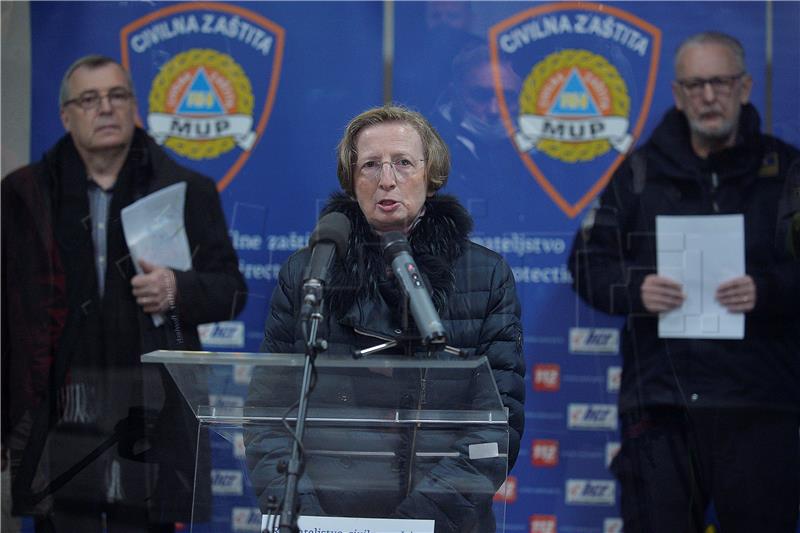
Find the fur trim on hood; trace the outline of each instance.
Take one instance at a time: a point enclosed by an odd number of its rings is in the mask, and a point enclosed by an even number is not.
[[[435,195],[425,200],[424,215],[420,218],[408,237],[414,259],[429,287],[434,305],[439,312],[446,307],[448,296],[454,285],[453,262],[463,254],[473,225],[471,217],[455,197],[447,195]],[[332,195],[322,213],[339,212],[347,216],[352,225],[346,257],[333,265],[330,285],[335,288],[329,295],[330,307],[335,316],[342,316],[358,300],[378,297],[381,290],[381,283],[387,281],[387,265],[383,258],[380,237],[371,229],[356,200],[338,191]]]

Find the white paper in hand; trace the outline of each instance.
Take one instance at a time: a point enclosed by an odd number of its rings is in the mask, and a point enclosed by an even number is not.
[[[715,292],[720,283],[745,274],[744,227],[743,215],[680,216],[656,216],[656,234],[658,273],[681,283],[687,296],[682,306],[659,316],[659,338],[687,338],[742,339],[744,335],[744,315],[740,313],[730,313],[715,300]]]
[[[140,259],[156,265],[182,271],[191,270],[191,254],[184,224],[184,211],[186,191],[186,182],[181,182],[155,192],[122,209],[121,214],[124,235],[137,273],[142,273],[139,263]],[[154,324],[160,327],[164,316],[152,314]]]

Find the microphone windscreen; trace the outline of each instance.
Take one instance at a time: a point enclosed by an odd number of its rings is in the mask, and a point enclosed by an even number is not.
[[[318,242],[330,242],[334,244],[337,250],[338,257],[345,257],[351,230],[351,224],[347,216],[342,213],[336,212],[332,212],[321,217],[309,240],[309,247],[313,248]]]
[[[394,259],[399,253],[404,252],[411,253],[411,248],[404,234],[398,231],[391,231],[383,234],[381,238],[382,239],[383,255],[386,262],[391,264]]]

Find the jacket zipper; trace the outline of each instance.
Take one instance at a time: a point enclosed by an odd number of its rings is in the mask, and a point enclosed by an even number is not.
[[[410,494],[413,487],[413,476],[416,451],[416,439],[420,424],[415,425],[412,431],[406,482],[406,497]],[[427,386],[427,369],[421,369],[419,397],[417,404],[417,411],[421,410],[426,400]],[[357,327],[354,327],[354,331],[358,334],[386,341],[392,341],[394,338],[372,332],[368,332]]]
[[[385,341],[390,341],[395,340],[394,338],[376,333],[363,330],[355,326],[354,329],[355,333]]]
[[[718,188],[719,184],[719,178],[717,172],[712,172],[711,176],[712,188],[712,207],[715,214],[720,212],[719,206],[716,199],[716,192]]]

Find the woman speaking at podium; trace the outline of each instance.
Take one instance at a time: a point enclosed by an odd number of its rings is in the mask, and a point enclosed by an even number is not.
[[[500,398],[509,415],[508,470],[516,459],[524,422],[524,366],[519,304],[512,271],[501,256],[468,240],[473,220],[455,197],[437,193],[446,184],[450,168],[449,151],[437,132],[420,113],[398,106],[388,105],[367,110],[350,121],[338,146],[338,176],[342,191],[332,195],[321,214],[342,213],[352,226],[343,251],[331,262],[325,286],[320,336],[328,342],[322,357],[352,354],[390,340],[397,342],[397,350],[411,357],[468,360],[486,356],[491,372],[488,386],[443,373],[423,375],[392,369],[352,369],[347,373],[319,375],[314,381],[309,404],[331,407],[379,406],[412,410],[437,409],[463,398]],[[297,484],[301,515],[434,519],[436,532],[494,532],[492,497],[506,476],[505,459],[501,469],[483,466],[495,463],[470,457],[470,444],[481,442],[482,435],[461,434],[450,446],[462,452],[424,461],[418,450],[447,440],[442,431],[422,436],[411,430],[386,433],[364,427],[338,432],[331,428],[324,438],[328,451],[311,460],[313,443],[304,441],[306,467]],[[271,302],[262,350],[271,353],[305,353],[306,340],[300,317],[312,248],[305,248],[292,255],[283,266]],[[382,236],[397,231],[408,241],[408,249],[443,326],[447,348],[423,338],[408,315],[405,295],[384,258]],[[280,504],[286,479],[278,464],[288,459],[293,437],[276,429],[253,428],[245,434],[248,467],[262,510]],[[272,367],[260,367],[251,384],[248,406],[290,405],[299,393],[294,380]],[[392,449],[391,461],[377,452]],[[358,460],[344,452],[359,449]],[[315,431],[310,428],[307,437],[313,441]]]

